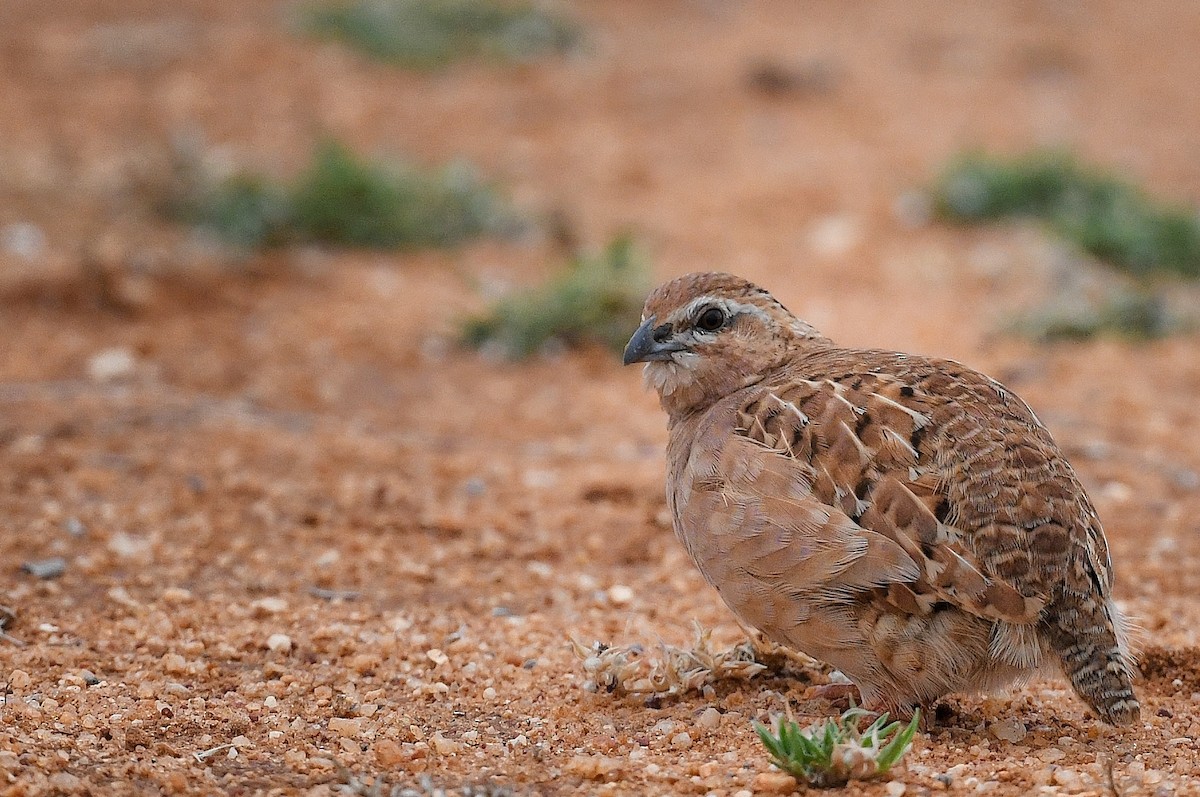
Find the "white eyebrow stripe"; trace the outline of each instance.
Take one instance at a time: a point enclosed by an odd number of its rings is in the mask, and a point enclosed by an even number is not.
[[[753,314],[765,319],[769,318],[768,314],[761,308],[756,305],[725,298],[710,296],[702,296],[693,300],[670,316],[670,320],[675,321],[690,319],[698,313],[701,307],[715,306],[724,310],[727,316],[731,317],[741,314]]]

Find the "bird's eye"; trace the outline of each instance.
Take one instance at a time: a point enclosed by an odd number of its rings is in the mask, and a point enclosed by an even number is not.
[[[696,326],[700,329],[707,332],[716,332],[724,325],[726,318],[724,311],[719,308],[711,307],[704,311],[699,317],[696,322]]]

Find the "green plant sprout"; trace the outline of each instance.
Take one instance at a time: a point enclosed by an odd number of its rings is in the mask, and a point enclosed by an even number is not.
[[[852,779],[869,779],[882,776],[910,750],[920,719],[919,708],[906,728],[899,722],[888,723],[889,715],[885,713],[879,716],[863,731],[858,730],[859,721],[872,714],[863,708],[852,707],[838,718],[831,718],[803,729],[795,722],[781,716],[775,735],[768,727],[756,722],[755,729],[777,767],[813,786],[822,788],[842,786]]]

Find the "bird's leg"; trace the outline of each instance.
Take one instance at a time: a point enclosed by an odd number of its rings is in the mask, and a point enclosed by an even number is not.
[[[852,683],[831,683],[811,687],[806,691],[805,698],[829,700],[837,709],[844,711],[854,705],[861,705],[862,701],[861,693],[857,686]]]

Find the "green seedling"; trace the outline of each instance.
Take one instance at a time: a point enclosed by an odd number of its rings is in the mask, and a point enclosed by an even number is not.
[[[873,779],[884,775],[910,750],[920,719],[920,711],[916,711],[910,723],[906,726],[899,722],[888,723],[888,714],[879,715],[863,732],[858,730],[859,721],[871,714],[863,709],[854,706],[837,718],[831,718],[803,729],[796,723],[783,717],[779,718],[777,731],[773,734],[769,727],[755,722],[755,729],[776,766],[797,778],[815,787],[835,787],[843,785],[852,779]]]

